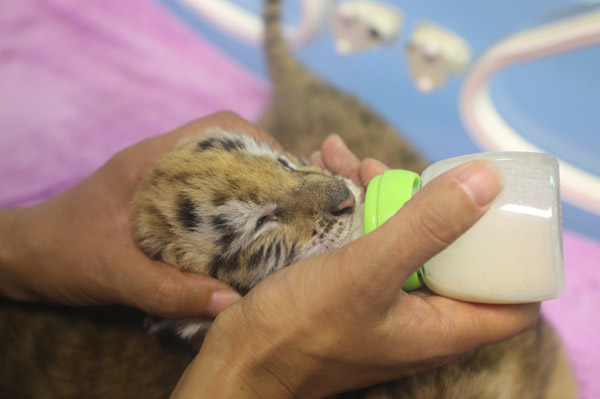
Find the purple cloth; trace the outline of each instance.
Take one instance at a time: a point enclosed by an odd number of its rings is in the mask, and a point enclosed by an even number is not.
[[[0,206],[28,205],[44,200],[81,180],[101,165],[115,152],[146,137],[167,131],[195,118],[220,109],[230,109],[254,121],[269,97],[269,87],[209,44],[156,3],[140,0],[68,1],[51,0],[3,0],[0,4],[0,180]],[[600,320],[596,317],[600,308],[600,243],[566,231],[564,243],[567,282],[564,296],[543,305],[543,310],[563,337],[575,366],[583,399],[600,399],[599,365],[600,361]]]
[[[561,298],[543,303],[542,308],[543,312],[555,327],[563,339],[574,366],[580,387],[581,399],[600,399],[600,382],[598,378],[600,367],[600,319],[597,317],[600,311],[600,243],[592,239],[569,232],[565,232],[563,237],[565,266],[565,289]]]
[[[253,77],[187,28],[157,4],[141,0],[64,1],[50,0],[3,0],[0,4],[0,177],[3,183],[0,195],[0,204],[6,206],[31,204],[61,191],[90,174],[118,150],[149,136],[165,132],[198,117],[221,109],[230,109],[249,119],[255,118],[267,99],[269,86]]]

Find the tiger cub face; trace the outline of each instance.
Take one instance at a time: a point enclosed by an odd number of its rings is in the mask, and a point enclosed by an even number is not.
[[[151,257],[181,269],[214,277],[230,285],[243,294],[268,275],[301,259],[326,252],[344,245],[362,233],[361,190],[348,179],[335,176],[317,167],[309,166],[288,154],[277,152],[268,145],[248,137],[222,132],[213,135],[194,138],[179,144],[173,151],[162,156],[136,193],[133,208],[135,238],[144,252]]]

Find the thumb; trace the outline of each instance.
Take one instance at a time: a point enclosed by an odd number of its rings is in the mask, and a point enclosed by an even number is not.
[[[491,162],[477,161],[456,167],[428,183],[398,212],[379,228],[348,246],[353,256],[362,256],[362,262],[350,262],[361,268],[354,274],[362,281],[380,280],[383,285],[395,290],[400,288],[408,277],[432,257],[443,250],[474,224],[485,212],[493,200],[503,188],[503,179],[500,173]]]
[[[144,272],[136,276],[136,282],[133,287],[128,285],[129,289],[122,294],[124,298],[123,302],[152,314],[168,318],[207,317],[214,317],[228,306],[238,300],[241,296],[230,287],[213,278],[189,272],[183,272],[160,262],[153,262],[145,267]]]

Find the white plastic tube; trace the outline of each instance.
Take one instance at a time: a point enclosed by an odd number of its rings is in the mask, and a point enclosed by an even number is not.
[[[489,83],[493,76],[503,69],[519,63],[595,45],[600,45],[600,10],[562,21],[518,33],[509,37],[491,48],[478,59],[463,83],[459,107],[466,129],[482,147],[491,151],[503,151],[507,150],[539,152],[544,151],[521,136],[504,120],[493,105],[489,92]],[[563,197],[571,203],[586,210],[600,215],[600,179],[592,174],[581,169],[559,158]]]
[[[228,0],[178,0],[183,4],[226,33],[240,40],[257,45],[263,44],[264,26],[262,18],[236,5]],[[329,15],[331,6],[331,0],[302,0],[302,18],[298,26],[294,28],[288,28],[286,35],[289,43],[296,46],[303,45],[312,39],[323,27]]]

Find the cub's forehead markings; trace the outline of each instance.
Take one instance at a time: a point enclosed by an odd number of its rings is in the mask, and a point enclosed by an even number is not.
[[[206,139],[199,142],[196,148],[203,151],[214,148],[214,144],[216,140],[215,136],[210,138]]]
[[[277,158],[277,160],[286,170],[295,171],[297,168],[285,157],[281,155]]]
[[[223,192],[219,192],[221,193],[215,193],[211,201],[213,206],[218,207],[222,206],[229,200],[230,196]]]
[[[266,158],[273,161],[277,161],[277,158],[282,154],[275,150],[265,142],[258,141],[253,138],[248,136],[231,134],[226,132],[221,132],[214,136],[203,139],[196,144],[196,148],[201,151],[216,149],[217,150],[222,150],[231,153],[238,152],[242,152],[249,156],[261,158]],[[285,157],[292,168],[291,162]]]
[[[168,178],[168,174],[160,168],[156,168],[150,173],[148,181],[153,185],[155,185],[159,182],[157,181],[160,180],[164,178]]]
[[[247,262],[248,266],[251,268],[255,268],[262,264],[263,262],[263,247],[260,247],[253,252],[252,252]]]
[[[211,217],[210,222],[213,227],[221,231],[227,232],[231,230],[232,230],[231,226],[229,225],[227,217],[223,215],[216,215]]]
[[[259,196],[254,192],[253,192],[246,193],[246,196],[240,199],[245,202],[246,198],[249,202],[251,202],[255,204],[259,204],[260,202]]]
[[[248,192],[238,192],[232,199],[237,202],[255,205],[259,205],[259,206],[265,201],[261,201],[258,195],[252,192],[246,193]]]
[[[221,135],[219,136],[215,136],[204,139],[198,142],[196,146],[197,150],[203,151],[220,148],[221,149],[228,152],[246,150],[246,143],[242,136],[226,135]]]
[[[218,239],[217,244],[219,245],[225,250],[230,247],[235,240],[239,238],[239,235],[235,230],[232,229],[225,231],[222,236]]]
[[[278,241],[275,247],[275,260],[278,261],[280,257],[282,251],[281,242]]]
[[[160,228],[165,227],[168,231],[172,228],[170,219],[166,216],[154,205],[147,205],[143,208],[145,212],[152,217],[152,222],[155,226]]]
[[[291,264],[295,259],[297,255],[297,250],[298,244],[299,244],[297,239],[296,238],[290,247],[289,252],[285,261],[285,264]]]
[[[220,270],[221,266],[224,262],[224,258],[219,254],[217,254],[209,261],[208,266],[208,274],[209,276],[214,278],[218,278],[218,271]]]
[[[184,194],[180,193],[177,195],[176,206],[177,218],[179,222],[183,225],[183,227],[190,231],[194,231],[202,222],[202,218],[198,215],[195,204],[192,199]]]
[[[235,178],[232,176],[228,175],[226,178],[226,182],[230,190],[238,190],[242,187],[239,185],[244,183],[243,180],[239,179],[240,178]]]
[[[242,140],[236,139],[238,138],[229,137],[227,138],[222,138],[220,141],[222,145],[224,150],[230,152],[237,150],[243,150],[246,148]]]
[[[192,185],[194,178],[196,178],[199,174],[199,173],[188,171],[183,171],[181,172],[168,175],[165,174],[167,180],[173,183],[182,183],[186,185]]]
[[[265,260],[268,260],[271,256],[271,254],[273,250],[273,245],[267,245],[265,250],[264,255]]]

